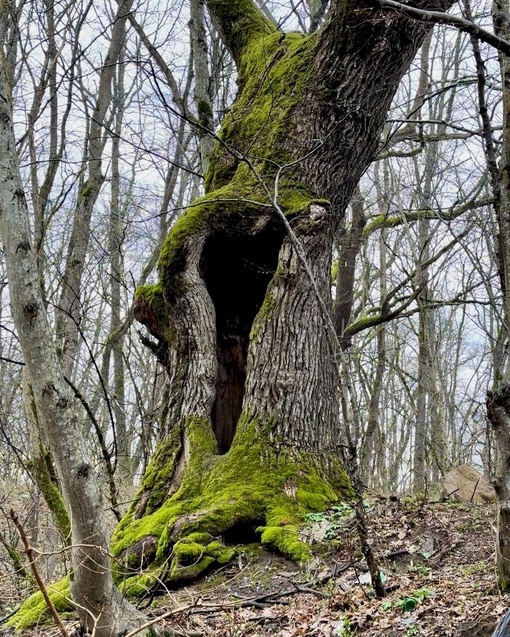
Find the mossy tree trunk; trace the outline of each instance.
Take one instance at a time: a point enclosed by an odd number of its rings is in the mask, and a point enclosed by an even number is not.
[[[328,338],[324,308],[331,309],[330,276],[332,245],[349,199],[377,148],[384,119],[399,82],[430,28],[363,0],[333,2],[325,26],[311,36],[281,33],[250,0],[208,0],[207,6],[237,66],[239,91],[235,102],[223,124],[206,176],[206,195],[192,204],[170,233],[159,260],[160,283],[138,290],[135,314],[152,335],[144,339],[167,368],[172,385],[168,415],[171,433],[159,446],[145,476],[137,500],[116,531],[113,550],[134,572],[151,563],[149,574],[130,579],[129,590],[139,592],[160,578],[172,581],[190,578],[233,554],[226,545],[259,539],[297,560],[307,558],[308,548],[299,540],[298,525],[307,511],[322,510],[351,490],[338,460],[339,430],[337,353]],[[282,221],[281,212],[291,224],[315,280],[314,286]],[[451,0],[421,1],[419,6],[447,9]]]

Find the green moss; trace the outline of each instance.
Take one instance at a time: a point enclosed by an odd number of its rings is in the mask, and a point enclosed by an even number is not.
[[[368,316],[364,315],[359,318],[348,325],[344,331],[343,337],[345,338],[349,336],[352,336],[364,330],[368,329],[377,325],[381,322],[381,315],[375,313]]]
[[[165,316],[166,314],[166,309],[163,296],[161,283],[157,283],[155,284],[148,284],[138,287],[135,292],[135,300],[143,298],[154,310],[158,314]]]
[[[424,218],[437,217],[435,211],[428,209],[421,209],[405,215],[399,214],[388,215],[384,214],[378,215],[372,218],[366,225],[363,230],[362,239],[366,239],[377,230],[385,228],[385,229],[389,229],[400,226],[405,222],[408,223]]]
[[[135,293],[135,309],[137,320],[145,324],[149,331],[160,340],[169,344],[173,342],[175,338],[175,333],[171,322],[169,319],[169,309],[165,300],[161,283],[149,284],[138,287]]]
[[[185,420],[184,429],[190,443],[191,462],[195,461],[201,464],[213,455],[217,453],[217,443],[211,425],[210,421],[204,418],[194,416],[190,416]]]
[[[208,422],[199,418],[188,418],[185,424],[187,434],[192,438],[190,461],[179,490],[158,509],[138,520],[128,515],[115,532],[112,551],[116,555],[148,536],[159,537],[155,566],[162,566],[171,554],[171,566],[167,577],[176,582],[179,578],[192,579],[215,564],[225,564],[241,549],[224,545],[218,538],[228,531],[232,542],[236,541],[235,528],[244,528],[239,538],[241,547],[246,531],[250,526],[262,533],[261,541],[297,561],[304,561],[309,557],[310,547],[299,540],[299,528],[310,511],[323,511],[343,497],[349,497],[351,493],[348,479],[336,458],[325,459],[301,451],[280,449],[278,455],[269,443],[275,424],[273,420],[260,424],[245,415],[241,417],[234,442],[228,452],[220,457],[215,455],[216,444]],[[326,463],[329,467],[327,474],[321,469]]]
[[[62,538],[66,544],[69,543],[71,536],[71,525],[67,509],[60,488],[50,452],[46,451],[42,445],[40,445],[38,455],[32,459],[29,464],[29,468],[41,492],[46,503],[52,514]]]
[[[335,259],[331,267],[331,277],[332,285],[335,285],[337,280],[339,269],[339,263],[338,259]]]
[[[505,578],[498,577],[498,588],[501,593],[506,594],[510,592],[510,581],[507,579],[503,579]]]
[[[93,194],[93,188],[86,182],[82,189],[80,191],[78,197],[78,199],[85,199],[89,197]]]
[[[204,545],[208,544],[213,541],[213,537],[211,534],[207,533],[203,533],[197,532],[199,533],[193,533],[188,536],[188,540]]]
[[[278,166],[292,163],[295,159],[285,142],[292,133],[293,109],[301,103],[303,93],[309,86],[309,80],[313,74],[313,52],[316,39],[313,35],[307,37],[297,33],[282,34],[278,31],[251,42],[246,50],[238,67],[241,90],[220,131],[220,137],[223,142],[215,147],[206,179],[207,190],[215,190],[234,180],[238,186],[245,186],[236,171],[243,164],[231,149],[249,157],[261,177],[269,184]],[[305,209],[311,195],[303,187],[295,170],[284,174],[280,189],[283,205],[294,211]],[[252,178],[249,185],[250,190],[257,186],[256,180]]]
[[[250,341],[257,340],[261,332],[262,328],[266,323],[268,318],[274,311],[276,304],[276,300],[272,294],[268,291],[266,293],[261,307],[253,322],[250,334]],[[279,276],[276,272],[274,276]]]
[[[184,509],[183,503],[173,503],[171,499],[170,501],[164,503],[160,508],[155,511],[145,515],[139,519],[135,519],[132,512],[127,513],[118,525],[112,538],[112,555],[116,557],[137,543],[140,542],[146,538],[155,536],[159,538],[163,537],[167,529],[168,521],[177,518]]]
[[[11,545],[7,544],[5,548],[9,557],[12,562],[16,572],[16,574],[23,578],[27,578],[31,583],[35,583],[32,576],[26,571],[25,566],[24,560],[21,554]]]
[[[150,493],[145,511],[149,513],[157,509],[164,501],[173,476],[178,458],[182,450],[182,445],[180,432],[178,428],[174,428],[167,439],[159,443],[146,470],[138,496],[146,492]]]
[[[190,245],[202,230],[234,233],[244,236],[252,231],[254,224],[261,215],[267,215],[271,203],[263,184],[271,190],[275,177],[281,166],[294,164],[281,172],[278,188],[278,203],[286,215],[295,215],[306,210],[313,203],[330,205],[304,187],[299,165],[293,163],[296,158],[289,148],[288,139],[293,133],[293,111],[302,101],[303,92],[307,89],[314,71],[313,54],[316,38],[295,33],[285,34],[263,27],[255,30],[256,37],[250,37],[245,44],[238,68],[241,88],[232,108],[226,116],[219,135],[223,143],[217,143],[211,155],[206,180],[206,195],[193,203],[174,225],[164,243],[158,263],[161,289],[142,290],[155,308],[161,296],[168,304],[186,291],[185,271],[187,252]],[[166,317],[164,303],[161,316]],[[244,155],[249,158],[250,164],[243,160]]]
[[[219,564],[226,564],[233,558],[236,553],[235,549],[226,546],[218,540],[211,541],[205,545],[194,541],[192,537],[204,536],[213,537],[208,534],[193,533],[175,543],[173,550],[173,554],[180,567],[193,565],[201,562],[204,557],[214,558],[208,564],[215,562]]]
[[[161,567],[141,574],[136,575],[122,582],[120,586],[121,592],[128,597],[133,597],[138,598],[145,594],[158,584],[162,571]]]
[[[187,210],[185,214],[180,217],[167,237],[162,248],[158,264],[159,272],[164,291],[165,298],[171,300],[185,289],[182,274],[185,264],[185,257],[186,241],[197,233],[205,220],[203,212],[203,206],[198,203]]]
[[[311,553],[310,547],[299,539],[299,532],[297,527],[293,525],[286,525],[282,527],[273,526],[271,527],[259,527],[258,531],[261,532],[261,542],[266,545],[275,548],[283,554],[297,562],[305,562],[309,560]]]
[[[51,617],[41,592],[36,592],[29,597],[21,606],[17,612],[7,621],[7,626],[18,631],[29,629],[41,623],[47,623]],[[68,577],[54,584],[47,585],[47,591],[51,600],[58,614],[69,612],[74,610],[73,604],[70,600],[70,590],[69,579]]]
[[[254,39],[258,39],[262,35],[270,33],[275,31],[275,27],[254,4],[251,0],[234,0],[228,1],[222,0],[214,2],[214,13],[218,20],[223,26],[226,43],[229,47],[237,64],[242,57],[245,49]]]
[[[221,565],[229,563],[233,558],[236,554],[236,550],[232,548],[225,547],[222,543],[216,540],[209,543],[206,547],[206,554],[212,557]]]
[[[215,557],[205,556],[193,564],[184,566],[175,561],[173,562],[170,570],[168,579],[172,582],[191,580],[194,580],[202,574],[215,563]]]
[[[184,538],[176,542],[173,548],[173,552],[180,565],[189,565],[198,561],[204,556],[204,546],[191,540],[188,538]]]

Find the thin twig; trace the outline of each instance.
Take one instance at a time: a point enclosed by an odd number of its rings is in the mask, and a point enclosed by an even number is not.
[[[31,545],[15,511],[11,508],[10,516],[19,534],[25,548],[25,552],[29,560],[29,563],[35,579],[49,611],[53,618],[63,637],[69,637],[69,635],[57,612],[44,583],[38,571],[35,561],[34,551]]]
[[[439,24],[443,24],[454,27],[463,32],[465,32],[490,45],[509,56],[510,54],[510,43],[502,38],[472,22],[461,17],[438,11],[427,10],[400,3],[394,0],[375,0],[374,4],[384,8],[393,9],[417,20]]]

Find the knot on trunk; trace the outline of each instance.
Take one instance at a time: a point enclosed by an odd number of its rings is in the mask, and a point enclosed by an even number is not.
[[[500,427],[502,419],[506,416],[508,419],[510,416],[510,383],[504,383],[494,392],[488,390],[486,401],[487,415],[493,427]]]
[[[166,331],[168,333],[168,319],[165,302],[162,293],[160,284],[154,285],[146,285],[139,288],[136,292],[135,300],[133,309],[136,320],[145,326],[149,332],[156,340],[156,342],[141,333],[140,335],[143,344],[154,353],[160,363],[166,365],[168,361],[168,344]]]

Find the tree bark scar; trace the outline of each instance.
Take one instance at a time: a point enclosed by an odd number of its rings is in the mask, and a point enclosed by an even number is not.
[[[38,314],[39,308],[37,303],[27,303],[27,304],[23,306],[23,313],[30,318],[34,318]]]
[[[23,189],[21,188],[19,188],[15,190],[14,195],[21,203],[24,203],[25,201],[25,194]]]
[[[24,240],[19,243],[16,248],[16,253],[21,250],[22,251],[26,253],[27,252],[31,250],[31,248],[30,244],[28,240]]]
[[[76,475],[77,475],[77,478],[81,479],[85,479],[89,476],[90,470],[90,466],[86,464],[84,464],[79,467],[78,467]]]
[[[43,387],[43,388],[42,392],[44,396],[48,396],[54,393],[55,392],[55,388],[53,384],[51,383],[48,384]]]

